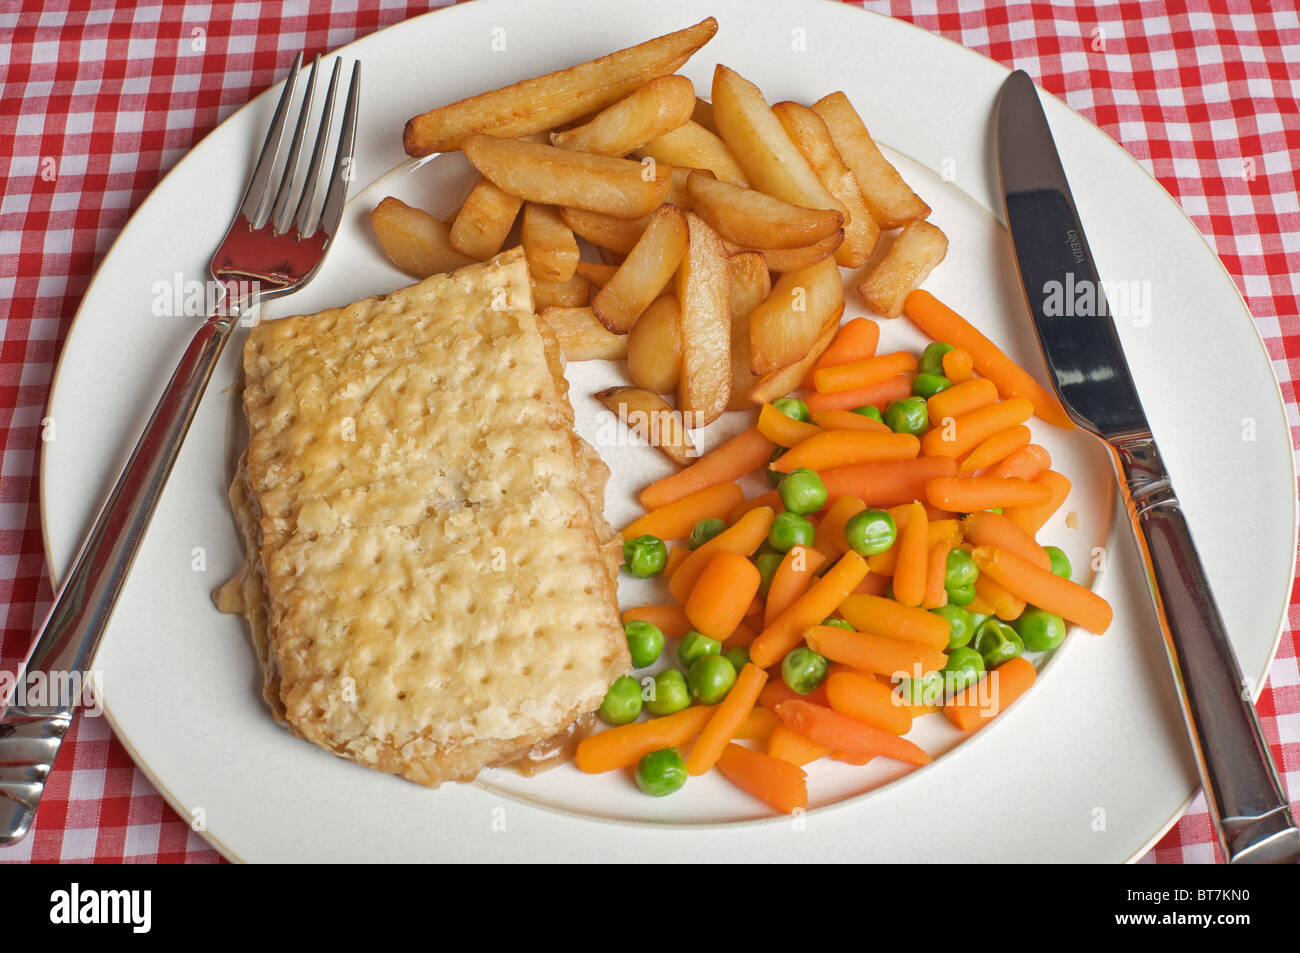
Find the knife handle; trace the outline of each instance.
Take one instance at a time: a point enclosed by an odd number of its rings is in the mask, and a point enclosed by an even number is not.
[[[1242,675],[1182,511],[1152,435],[1147,433],[1112,440],[1128,511],[1142,555],[1202,782],[1224,852],[1230,863],[1300,863],[1300,837],[1252,702],[1251,686]]]

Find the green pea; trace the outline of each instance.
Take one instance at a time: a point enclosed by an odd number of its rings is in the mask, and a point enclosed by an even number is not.
[[[624,624],[625,635],[634,668],[644,668],[653,664],[659,659],[665,644],[664,634],[658,627],[644,620],[632,620]]]
[[[732,665],[734,670],[739,673],[750,660],[748,647],[742,646],[737,646],[723,652],[723,658],[727,659]]]
[[[787,552],[795,546],[808,546],[812,544],[815,534],[815,527],[808,519],[801,515],[791,512],[782,512],[774,518],[767,541],[779,552]]]
[[[625,675],[615,680],[608,690],[598,712],[599,716],[608,723],[615,726],[627,724],[635,720],[640,715],[642,706],[641,687],[639,682],[631,676]]]
[[[954,603],[930,610],[935,614],[945,619],[949,624],[949,640],[947,646],[947,650],[964,647],[970,642],[975,632],[972,613]]]
[[[974,601],[976,593],[973,585],[950,588],[946,589],[949,604],[958,607],[963,607],[968,605]]]
[[[995,619],[989,619],[981,623],[976,632],[972,646],[981,656],[987,669],[992,669],[1011,659],[1016,658],[1023,654],[1025,647],[1021,638],[1013,628]]]
[[[773,407],[787,416],[802,422],[809,422],[811,418],[809,409],[803,401],[796,398],[781,398],[773,402]]]
[[[695,630],[690,630],[682,639],[678,648],[678,660],[687,670],[699,658],[707,655],[720,656],[721,652],[721,642],[710,638]]]
[[[692,695],[706,705],[718,703],[724,699],[735,683],[737,677],[736,670],[730,661],[718,655],[707,655],[696,659],[690,666],[687,679]]]
[[[877,555],[886,551],[893,545],[897,537],[897,526],[893,517],[887,511],[870,509],[854,515],[845,523],[845,538],[851,549],[863,556]]]
[[[685,785],[688,776],[686,764],[677,748],[665,748],[644,755],[638,762],[635,772],[636,781],[642,792],[655,797],[663,797],[675,792]]]
[[[801,515],[815,512],[821,509],[827,502],[827,490],[819,475],[811,469],[797,468],[789,473],[778,485],[778,492],[785,509],[789,512]]]
[[[775,487],[779,486],[780,482],[785,478],[785,474],[779,471],[768,469],[766,474],[769,485]],[[769,464],[773,463],[789,449],[778,445],[772,452],[769,459]]]
[[[697,522],[689,535],[688,542],[690,550],[695,550],[728,528],[726,521],[719,518],[709,518]]]
[[[1013,624],[1024,644],[1025,649],[1036,652],[1054,649],[1061,644],[1067,634],[1067,625],[1062,617],[1036,607],[1028,607]]]
[[[861,415],[877,421],[883,423],[883,416],[879,408],[873,405],[863,405],[852,409],[853,413]]]
[[[914,396],[928,398],[947,389],[952,386],[952,382],[946,377],[941,374],[921,373],[914,378],[912,386],[912,392]]]
[[[969,551],[959,548],[950,549],[946,562],[944,584],[946,589],[958,588],[972,586],[978,576],[978,568]]]
[[[662,670],[654,679],[653,697],[645,702],[645,706],[653,715],[660,716],[672,714],[688,707],[690,703],[690,693],[686,678],[680,670],[673,668]]]
[[[760,573],[759,594],[766,597],[771,585],[772,578],[784,557],[782,553],[773,551],[762,554],[756,557],[755,564]]]
[[[951,650],[942,672],[946,689],[949,696],[978,681],[985,671],[983,659],[979,652],[967,647]]]
[[[1051,572],[1066,579],[1071,578],[1072,570],[1070,561],[1063,550],[1055,546],[1046,546],[1045,549],[1049,557]]]
[[[883,417],[884,423],[895,433],[909,433],[919,437],[929,428],[928,408],[925,398],[914,396],[889,402],[886,406]]]
[[[802,695],[810,694],[822,684],[827,676],[829,666],[826,658],[806,647],[799,647],[788,653],[782,661],[781,670],[783,680],[790,689]]]
[[[624,566],[631,575],[640,578],[652,577],[662,572],[667,562],[667,549],[664,541],[652,535],[644,535],[625,542],[623,546]]]
[[[826,626],[834,626],[849,630],[854,630],[853,625],[845,620],[835,617],[828,617],[819,624]]]
[[[918,371],[922,373],[943,374],[943,358],[946,353],[954,349],[953,345],[943,342],[933,342],[925,348],[918,363]]]
[[[899,692],[903,700],[909,705],[932,705],[937,704],[943,699],[944,677],[940,672],[930,672],[918,679],[910,678],[903,678],[899,685]]]

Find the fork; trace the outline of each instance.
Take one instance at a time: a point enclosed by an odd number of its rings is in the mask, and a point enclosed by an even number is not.
[[[16,681],[9,703],[0,714],[0,847],[20,841],[30,828],[80,694],[111,614],[213,370],[237,323],[260,303],[299,290],[317,273],[337,231],[351,178],[359,93],[360,63],[353,64],[331,170],[322,177],[342,64],[335,60],[305,174],[298,176],[320,67],[320,56],[314,58],[291,136],[286,137],[304,58],[299,53],[287,78],[269,130],[231,225],[209,263],[210,276],[222,289],[217,306],[194,335],[116,483],[99,512],[58,592]],[[42,689],[34,701],[26,698],[28,684]],[[287,137],[287,156],[280,161]]]

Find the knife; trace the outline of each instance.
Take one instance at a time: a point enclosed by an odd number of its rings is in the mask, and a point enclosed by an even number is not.
[[[1300,863],[1300,837],[1215,600],[1141,405],[1049,126],[1029,74],[1018,69],[1003,84],[997,106],[997,153],[1007,221],[1023,290],[1054,388],[1067,413],[1079,426],[1104,440],[1111,451],[1127,511],[1142,557],[1196,761],[1224,854],[1230,863]]]

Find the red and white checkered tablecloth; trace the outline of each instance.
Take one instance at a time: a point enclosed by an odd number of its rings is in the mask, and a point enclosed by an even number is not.
[[[295,52],[320,53],[444,3],[361,0],[312,5],[305,0],[169,5],[80,0],[30,0],[0,9],[0,403],[0,670],[16,670],[51,599],[41,543],[37,482],[40,424],[58,351],[92,274],[122,225],[163,175],[214,126],[282,76]],[[1173,194],[1213,245],[1246,297],[1281,383],[1294,438],[1300,428],[1296,385],[1300,375],[1300,220],[1294,157],[1300,152],[1300,22],[1293,4],[1226,0],[1126,0],[1088,3],[1042,0],[869,0],[867,8],[913,22],[1029,74],[1116,139]],[[102,718],[77,718],[61,754],[30,837],[0,852],[0,861],[217,861],[219,856],[173,812],[133,764]],[[1286,629],[1258,708],[1288,790],[1300,793],[1300,606],[1294,589]],[[1219,855],[1203,800],[1198,801],[1146,859],[1158,862],[1211,862]],[[201,34],[204,56],[182,54]]]

